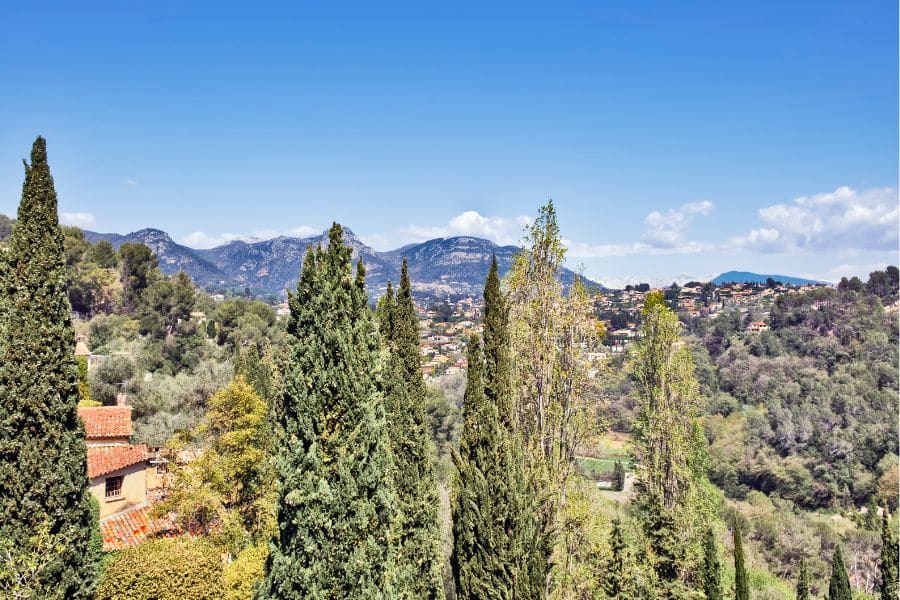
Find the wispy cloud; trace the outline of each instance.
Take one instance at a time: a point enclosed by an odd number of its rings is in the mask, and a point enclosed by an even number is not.
[[[713,248],[711,244],[688,239],[689,228],[697,216],[709,216],[715,207],[711,201],[706,200],[683,204],[676,208],[671,208],[664,211],[654,210],[645,217],[645,229],[639,241],[623,244],[594,244],[569,240],[564,240],[568,250],[568,256],[575,258],[594,258],[617,257],[637,255],[686,254],[708,251]]]
[[[123,182],[125,186],[131,188],[137,188],[139,185],[138,181],[137,181],[133,179],[127,179]]]
[[[664,213],[659,211],[653,211],[644,218],[647,229],[641,239],[654,248],[677,249],[686,243],[683,237],[696,217],[709,215],[713,209],[713,203],[707,200],[696,202],[686,203],[677,208],[669,209]]]
[[[96,224],[96,220],[94,214],[83,212],[62,212],[60,215],[59,220],[61,224],[75,226],[82,228],[94,227]]]
[[[858,191],[844,185],[833,191],[795,198],[792,202],[772,205],[761,209],[757,213],[766,226],[751,231],[748,235],[732,239],[731,244],[739,248],[765,253],[790,253],[825,251],[895,251],[898,245],[898,190],[891,188],[880,188]]]

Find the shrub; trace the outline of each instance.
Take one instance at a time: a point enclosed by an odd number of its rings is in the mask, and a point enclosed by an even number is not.
[[[206,542],[182,539],[154,540],[130,549],[125,550],[115,557],[104,573],[96,593],[96,600],[221,600],[223,593],[221,579],[223,567],[220,552]]]

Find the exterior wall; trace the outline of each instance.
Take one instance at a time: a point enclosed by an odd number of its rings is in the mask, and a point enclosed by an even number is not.
[[[143,462],[120,470],[96,477],[90,482],[90,491],[99,502],[101,519],[129,508],[147,502],[147,464]],[[105,499],[105,484],[106,478],[119,475],[123,476],[122,491],[121,495],[114,499]]]

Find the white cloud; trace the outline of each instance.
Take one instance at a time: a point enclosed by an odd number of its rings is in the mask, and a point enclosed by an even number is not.
[[[685,244],[684,235],[696,216],[707,216],[713,211],[713,203],[707,200],[697,202],[691,202],[674,209],[670,209],[663,213],[656,211],[649,213],[645,219],[647,229],[641,238],[651,246],[658,248],[670,248],[675,249]]]
[[[568,256],[575,258],[594,258],[617,257],[637,255],[686,254],[708,251],[714,247],[710,244],[689,240],[686,235],[695,217],[710,215],[714,207],[712,202],[706,200],[684,204],[664,212],[656,210],[649,213],[644,220],[646,228],[639,241],[625,244],[593,244],[563,240],[568,249]]]
[[[409,241],[418,242],[436,238],[458,236],[469,236],[486,238],[502,245],[520,244],[525,227],[532,222],[531,217],[523,215],[514,218],[500,217],[486,217],[473,210],[469,210],[451,218],[446,225],[438,226],[429,226],[409,225],[401,230],[402,237]]]
[[[61,224],[75,226],[82,228],[93,227],[96,225],[96,220],[94,214],[83,212],[62,212],[60,215],[59,220]]]
[[[304,225],[283,231],[272,229],[260,230],[245,234],[227,233],[212,235],[202,231],[195,231],[183,237],[181,242],[189,247],[201,249],[211,248],[226,244],[236,240],[248,242],[256,242],[271,239],[282,235],[292,237],[308,237],[319,233],[323,230]]]
[[[760,209],[758,213],[766,227],[752,230],[747,236],[735,238],[730,242],[734,247],[766,253],[833,251],[895,251],[898,245],[898,191],[890,187],[858,191],[844,185],[832,192],[799,197],[787,204],[776,204]]]
[[[139,184],[136,180],[132,179],[126,179],[124,182],[125,186],[132,188],[135,188],[139,186]]]

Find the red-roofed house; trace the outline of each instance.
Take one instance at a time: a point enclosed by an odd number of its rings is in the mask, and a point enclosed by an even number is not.
[[[157,467],[149,464],[150,454],[146,445],[130,445],[132,431],[131,406],[79,407],[78,413],[85,425],[87,449],[87,467],[91,492],[99,502],[101,519],[147,503],[148,479],[155,476]]]

